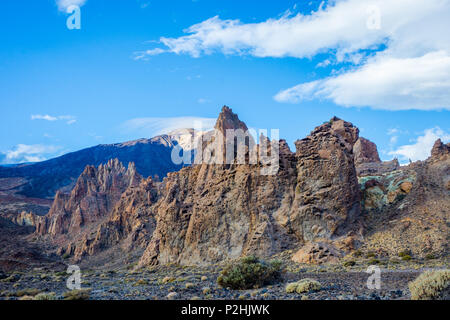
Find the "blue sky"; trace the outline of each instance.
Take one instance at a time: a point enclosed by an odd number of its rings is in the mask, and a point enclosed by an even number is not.
[[[444,31],[450,29],[450,5],[448,1],[404,1],[370,0],[318,1],[211,1],[103,0],[25,1],[4,0],[0,2],[0,163],[15,163],[41,160],[102,143],[112,143],[152,136],[166,129],[190,125],[194,116],[208,123],[217,116],[222,105],[229,105],[251,128],[280,129],[280,136],[287,140],[292,150],[294,141],[305,136],[316,126],[336,115],[358,126],[363,136],[375,142],[383,159],[399,157],[402,161],[424,159],[437,137],[450,142],[450,40]],[[70,2],[81,6],[81,30],[70,30],[65,26],[69,15],[64,10]]]

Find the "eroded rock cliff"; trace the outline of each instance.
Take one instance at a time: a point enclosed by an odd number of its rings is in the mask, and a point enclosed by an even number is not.
[[[301,247],[305,241],[321,238],[333,239],[359,229],[358,223],[360,199],[352,151],[353,145],[358,138],[358,130],[348,122],[335,118],[328,123],[317,128],[306,138],[297,142],[297,154],[292,153],[284,140],[279,141],[280,165],[277,174],[265,176],[260,174],[260,165],[237,164],[223,165],[200,164],[169,175],[164,181],[160,199],[155,207],[156,228],[149,245],[140,262],[141,265],[158,263],[207,264],[250,254],[268,256],[286,249]],[[222,133],[231,129],[247,128],[229,108],[224,107],[216,125],[216,131]]]
[[[47,234],[54,236],[65,234],[72,234],[80,232],[82,227],[94,223],[106,216],[120,199],[123,192],[130,186],[137,186],[140,182],[142,178],[136,171],[134,164],[130,163],[127,170],[117,159],[108,161],[105,165],[102,164],[97,168],[88,165],[78,179],[76,185],[70,194],[66,194],[58,192],[49,213],[38,222],[36,227],[37,233],[42,235]]]

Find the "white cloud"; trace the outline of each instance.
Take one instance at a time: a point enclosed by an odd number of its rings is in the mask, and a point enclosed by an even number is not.
[[[154,48],[156,49],[151,49],[144,51],[139,51],[134,53],[134,60],[148,60],[148,57],[151,56],[158,55],[162,53],[166,52],[166,50],[159,48]]]
[[[194,128],[200,131],[210,130],[214,127],[216,119],[214,118],[186,117],[168,117],[166,118],[150,117],[148,118],[137,118],[126,121],[122,126],[123,129],[128,132],[132,132],[147,137],[151,137],[162,134],[166,134],[177,129]]]
[[[352,66],[338,75],[308,83],[304,83],[280,92],[275,98],[278,102],[299,102],[309,99],[329,99],[340,105],[349,106],[369,107],[394,110],[417,109],[421,110],[450,109],[450,38],[445,31],[450,29],[450,0],[336,0],[320,6],[318,10],[309,14],[286,14],[279,18],[257,23],[244,23],[238,20],[223,20],[216,16],[186,29],[187,35],[176,38],[161,37],[160,41],[166,48],[160,50],[181,54],[188,54],[195,57],[220,51],[225,54],[252,55],[258,57],[285,57],[310,58],[321,53],[331,53],[333,63],[349,62]],[[372,23],[376,18],[379,13],[380,20]]]
[[[67,8],[68,8],[72,5],[76,5],[80,7],[84,5],[85,4],[87,0],[56,0],[56,5],[58,6],[58,10],[65,12],[66,12]]]
[[[200,98],[196,101],[200,104],[203,104],[211,102],[211,100],[204,98]]]
[[[426,160],[430,155],[431,150],[434,144],[437,139],[441,139],[445,143],[450,142],[450,133],[445,132],[438,127],[425,130],[424,135],[418,137],[416,141],[413,144],[400,146],[398,149],[388,152],[389,155],[398,157],[404,162],[410,161]]]
[[[34,120],[42,120],[53,121],[57,121],[58,119],[59,118],[48,115],[31,115],[31,119]]]
[[[47,114],[45,115],[36,114],[38,115],[31,115],[31,120],[37,120],[56,121],[61,120],[66,122],[69,125],[73,124],[77,121],[76,118],[76,117],[70,115],[56,116],[52,116]]]
[[[47,159],[46,155],[52,154],[58,151],[61,147],[49,145],[43,145],[37,144],[33,145],[19,144],[12,149],[5,152],[0,152],[2,156],[2,163],[7,164],[19,163],[28,162],[34,162],[43,161]]]
[[[330,65],[331,63],[332,62],[328,59],[325,60],[321,62],[316,65],[316,68],[324,68]]]
[[[276,101],[294,103],[318,98],[329,99],[339,105],[347,107],[357,106],[361,107],[370,106],[377,109],[398,110],[416,109],[421,110],[446,109],[450,111],[450,55],[444,51],[440,51],[427,54],[417,58],[394,58],[388,55],[381,55],[369,60],[367,64],[355,70],[333,77],[301,84],[280,92],[274,97]]]

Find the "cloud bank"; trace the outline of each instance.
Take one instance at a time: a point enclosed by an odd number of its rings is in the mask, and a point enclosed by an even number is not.
[[[30,162],[36,162],[43,161],[47,159],[47,155],[51,155],[60,150],[60,147],[51,145],[45,145],[37,144],[33,145],[19,144],[12,149],[5,152],[0,152],[0,163],[5,164],[10,164]]]
[[[209,130],[213,128],[216,120],[215,118],[186,117],[169,117],[165,118],[151,117],[146,118],[137,118],[126,121],[122,126],[122,129],[127,132],[132,132],[135,134],[139,134],[144,137],[152,137],[156,135],[165,134],[178,129],[190,128],[194,128],[198,130]]]

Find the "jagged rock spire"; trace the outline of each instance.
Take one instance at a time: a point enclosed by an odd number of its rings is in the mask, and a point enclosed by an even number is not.
[[[446,155],[450,154],[450,143],[446,144],[445,144],[440,140],[442,139],[438,139],[434,144],[432,149],[431,152],[431,157],[434,158],[439,158]]]
[[[223,106],[215,125],[215,129],[218,130],[224,134],[226,134],[226,130],[231,129],[241,129],[245,131],[249,130],[248,129],[245,123],[241,121],[237,115],[237,114],[233,113],[232,109],[227,106]]]

